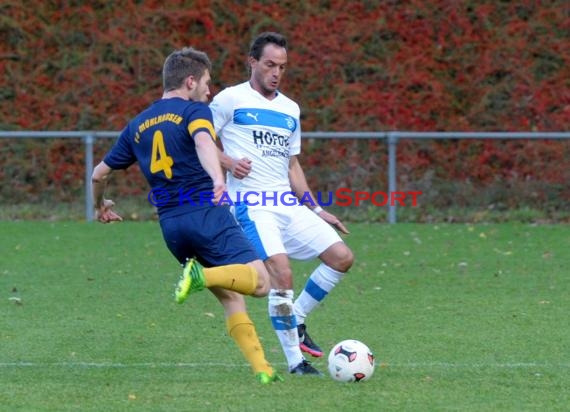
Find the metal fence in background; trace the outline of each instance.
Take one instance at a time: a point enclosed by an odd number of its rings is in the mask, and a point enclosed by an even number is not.
[[[554,139],[570,139],[570,132],[408,132],[400,131],[378,132],[368,132],[352,131],[350,132],[303,132],[303,138],[320,139],[374,139],[387,141],[388,159],[387,171],[388,179],[388,193],[395,193],[397,189],[397,181],[396,158],[398,141],[402,139],[527,139],[535,140]],[[113,131],[0,131],[0,138],[73,138],[82,140],[85,147],[85,217],[87,221],[94,221],[94,207],[91,195],[92,188],[91,175],[94,166],[93,157],[93,147],[96,139],[107,138],[118,138],[119,132]],[[397,208],[396,203],[388,202],[388,222],[392,224],[397,222]]]

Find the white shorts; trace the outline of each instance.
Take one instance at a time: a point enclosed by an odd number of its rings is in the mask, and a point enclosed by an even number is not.
[[[242,203],[231,207],[233,214],[262,260],[275,255],[284,253],[297,260],[309,260],[317,257],[333,244],[342,241],[337,232],[326,222],[305,206],[272,205],[268,206],[249,206]]]

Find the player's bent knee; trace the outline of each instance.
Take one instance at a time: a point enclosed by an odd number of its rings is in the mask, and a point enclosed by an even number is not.
[[[273,255],[264,262],[269,274],[272,289],[292,289],[293,285],[293,272],[291,268],[288,256],[285,253]]]
[[[345,269],[340,271],[345,272],[349,270],[352,266],[354,262],[354,255],[350,248],[348,248],[345,244],[343,252],[340,258],[340,264]]]
[[[270,284],[268,276],[258,275],[258,282],[255,290],[252,296],[257,297],[264,297],[268,295],[270,288]]]
[[[264,285],[259,285],[259,283],[253,295],[253,296],[258,297],[264,297],[268,295],[270,288],[269,282],[268,281],[263,284]]]
[[[343,273],[348,271],[351,267],[354,261],[354,255],[350,248],[343,242],[338,242],[340,243],[336,243],[327,249],[321,256],[322,261],[333,269]]]
[[[257,297],[265,297],[269,292],[270,288],[269,275],[265,266],[261,260],[257,260],[249,263],[255,270],[257,274],[257,283],[256,288],[252,295],[252,296]]]
[[[293,288],[293,273],[291,269],[286,269],[288,270],[276,271],[270,274],[270,283],[272,289],[278,289],[287,290]]]
[[[244,296],[236,292],[221,288],[215,287],[213,288],[209,288],[210,292],[215,296],[224,308],[226,313],[242,312],[246,312],[246,306]]]

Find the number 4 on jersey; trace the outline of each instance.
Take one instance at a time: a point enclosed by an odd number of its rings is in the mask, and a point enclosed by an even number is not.
[[[165,175],[168,179],[172,178],[172,173],[173,159],[167,153],[165,148],[163,135],[161,131],[156,131],[153,136],[152,151],[150,169],[151,173],[157,173],[163,170]]]

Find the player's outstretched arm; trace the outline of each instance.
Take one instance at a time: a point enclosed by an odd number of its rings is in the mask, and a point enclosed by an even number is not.
[[[198,132],[194,138],[197,154],[201,165],[213,181],[214,194],[213,201],[217,204],[226,188],[224,176],[220,162],[219,155],[219,150],[209,133],[204,132]]]
[[[92,195],[95,207],[96,215],[97,220],[102,223],[108,223],[114,221],[123,221],[122,217],[112,210],[114,203],[112,200],[103,198],[108,179],[112,172],[112,169],[105,163],[101,161],[95,168],[92,174]]]
[[[291,187],[299,199],[306,199],[306,194],[309,194],[313,202],[310,204],[306,203],[306,205],[316,213],[324,220],[335,227],[335,228],[342,233],[346,234],[350,233],[343,223],[334,215],[322,209],[318,204],[308,185],[304,172],[298,160],[297,156],[292,156],[290,160],[289,169],[289,176]]]

